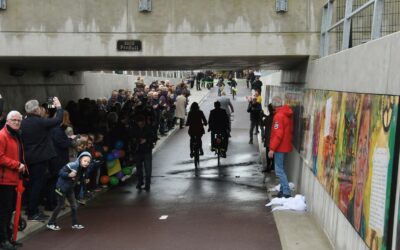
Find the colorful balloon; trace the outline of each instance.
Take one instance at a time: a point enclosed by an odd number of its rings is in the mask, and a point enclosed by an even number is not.
[[[111,153],[110,152],[107,156],[107,161],[113,161],[115,158],[113,154]]]
[[[113,176],[111,176],[110,179],[110,184],[111,186],[115,186],[119,184],[119,181],[117,177]]]
[[[118,179],[120,179],[124,177],[124,173],[121,171],[119,172],[115,175]]]
[[[126,155],[124,150],[119,150],[119,158],[124,158],[125,156]]]
[[[115,145],[115,148],[118,149],[122,149],[124,145],[124,144],[122,140],[118,140]]]
[[[114,159],[118,159],[120,154],[119,150],[113,150],[112,152]]]
[[[107,164],[107,168],[110,168],[114,167],[114,166],[116,162],[117,161],[113,160],[111,161],[107,161],[106,166]]]
[[[105,175],[104,175],[100,177],[100,183],[103,185],[107,185],[108,184],[110,180],[109,176]]]
[[[122,169],[122,172],[126,175],[132,175],[132,168],[128,167],[126,167]]]

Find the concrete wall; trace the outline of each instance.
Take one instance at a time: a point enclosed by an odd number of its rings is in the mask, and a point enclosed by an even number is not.
[[[397,48],[400,43],[400,33],[396,33],[389,36],[316,60],[309,62],[305,87],[311,89],[321,89],[350,92],[396,95],[400,95],[400,73],[397,68],[400,62],[400,53]],[[290,166],[288,175],[290,180],[297,180],[300,193],[306,196],[309,210],[323,228],[330,239],[335,249],[368,249],[364,242],[357,233],[309,169],[303,162],[298,152],[293,152],[289,157]]]
[[[312,89],[321,89],[354,92],[381,94],[400,95],[400,86],[399,82],[400,76],[400,71],[398,70],[400,63],[400,52],[398,48],[400,40],[400,31],[393,34],[341,52],[319,59],[312,61],[308,66],[306,81],[306,87]]]
[[[400,61],[400,53],[397,48],[400,43],[400,32],[373,41],[317,60],[310,61],[307,67],[300,66],[306,73],[306,81],[305,88],[312,89],[320,89],[349,92],[395,95],[400,95],[400,72],[398,68]],[[307,165],[303,163],[302,159],[297,151],[293,151],[287,158],[286,169],[289,181],[295,183],[298,193],[305,195],[309,211],[326,233],[335,249],[352,250],[369,249],[364,242],[313,174]],[[288,82],[292,75],[298,75],[300,70],[296,69],[291,72],[278,72],[262,78],[263,82],[270,85],[277,85]],[[260,148],[263,160],[265,160],[265,150]]]
[[[0,93],[3,97],[5,101],[5,111],[8,111],[12,109],[16,109],[20,111],[24,111],[24,105],[27,100],[32,99],[36,99],[40,102],[45,102],[48,96],[59,96],[62,104],[66,104],[65,101],[71,99],[76,99],[80,97],[84,94],[84,86],[82,82],[82,74],[69,75],[68,73],[60,73],[53,75],[55,76],[47,77],[43,76],[42,72],[38,72],[30,71],[20,77],[11,76],[7,70],[1,68],[0,73]]]
[[[289,1],[289,11],[283,14],[275,13],[275,0],[254,0],[250,1],[234,0],[230,1],[218,0],[187,1],[179,0],[152,1],[153,8],[152,12],[142,13],[138,11],[138,0],[77,0],[73,1],[55,0],[15,0],[7,2],[7,10],[0,11],[0,56],[146,56],[237,55],[318,55],[321,7],[326,0]],[[143,41],[143,52],[116,52],[116,43],[117,39],[138,39]]]

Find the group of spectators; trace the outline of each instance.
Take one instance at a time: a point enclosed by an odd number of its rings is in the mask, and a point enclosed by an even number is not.
[[[77,229],[85,228],[78,223],[76,213],[77,205],[75,199],[83,205],[88,190],[96,191],[101,187],[99,177],[107,174],[107,155],[115,149],[118,143],[123,146],[124,155],[119,156],[122,165],[136,164],[138,181],[136,189],[150,191],[152,166],[152,150],[160,136],[164,135],[178,123],[183,128],[190,91],[188,85],[183,81],[175,86],[168,81],[154,81],[148,86],[144,84],[143,79],[138,78],[134,90],[113,90],[109,99],[101,98],[94,100],[88,98],[80,99],[77,103],[70,100],[63,109],[58,97],[51,97],[41,105],[38,100],[30,100],[25,103],[25,112],[10,111],[5,118],[0,120],[0,125],[4,126],[0,131],[0,248],[13,250],[21,244],[12,240],[10,228],[12,213],[15,208],[15,188],[20,180],[24,180],[26,188],[23,203],[29,221],[44,221],[49,219],[39,208],[42,204],[46,210],[55,211],[47,227],[53,230],[61,229],[54,223],[66,197],[69,201],[72,212],[72,228]],[[252,141],[254,128],[258,134],[258,125],[262,126],[263,138],[266,143],[269,159],[278,156],[275,169],[283,187],[278,196],[289,197],[286,175],[283,170],[283,159],[285,152],[291,151],[291,110],[278,98],[273,98],[273,102],[269,109],[269,115],[263,115],[261,107],[261,81],[256,77],[252,84],[253,95],[249,100],[248,110],[251,122],[250,131],[250,144]],[[209,118],[209,129],[212,135],[212,145],[214,149],[216,134],[223,134],[223,157],[226,157],[227,141],[230,136],[230,114],[235,111],[229,99],[223,90]],[[199,124],[207,124],[204,114],[200,114],[198,106],[193,105],[187,123],[191,137],[204,135],[204,130],[192,130]],[[0,113],[3,113],[3,100],[0,95]]]
[[[59,198],[56,190],[60,190],[62,169],[75,161],[79,155],[90,155],[90,165],[73,176],[69,173],[63,174],[63,178],[69,178],[77,184],[73,193],[76,199],[83,204],[88,190],[97,191],[101,187],[99,177],[107,174],[107,155],[116,147],[116,143],[122,142],[124,155],[120,156],[121,166],[136,163],[138,179],[137,188],[149,191],[151,182],[151,157],[152,149],[160,136],[164,135],[175,126],[177,119],[181,128],[184,126],[184,120],[190,92],[186,83],[182,82],[176,85],[172,84],[168,81],[155,81],[148,85],[144,84],[143,79],[138,78],[134,90],[113,90],[109,99],[101,98],[94,100],[87,98],[81,99],[77,102],[69,101],[64,109],[57,97],[51,97],[41,105],[36,99],[25,102],[25,112],[11,111],[0,120],[2,128],[0,134],[0,249],[15,249],[19,243],[12,241],[10,228],[12,213],[15,208],[15,187],[22,178],[25,182],[26,190],[23,201],[28,220],[35,221],[46,221],[49,217],[39,209],[43,204],[45,210],[53,211],[57,206]],[[73,224],[77,230],[84,227],[76,222],[76,212]],[[3,113],[3,100],[0,95],[0,113]],[[76,211],[76,202],[70,202],[71,210]],[[52,230],[59,229],[53,223]]]

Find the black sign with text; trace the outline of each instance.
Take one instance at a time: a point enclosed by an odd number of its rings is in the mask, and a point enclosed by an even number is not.
[[[117,51],[141,51],[142,49],[142,44],[140,40],[118,40],[117,43]]]

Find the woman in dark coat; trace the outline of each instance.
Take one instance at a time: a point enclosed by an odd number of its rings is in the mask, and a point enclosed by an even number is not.
[[[269,115],[264,115],[262,119],[263,125],[265,129],[264,135],[263,137],[264,141],[264,145],[266,148],[266,152],[269,152],[269,144],[271,135],[271,131],[273,120],[274,110],[273,112],[273,108],[271,102],[268,106],[268,109]],[[263,170],[263,172],[272,172],[270,171],[274,169],[274,158],[271,158],[267,157],[267,165]]]
[[[49,176],[47,184],[45,189],[46,195],[45,210],[52,211],[56,207],[57,203],[56,195],[54,191],[58,177],[58,174],[61,168],[66,165],[69,161],[69,149],[73,147],[73,139],[67,136],[65,130],[72,125],[71,124],[69,115],[69,111],[64,111],[63,120],[60,126],[56,127],[51,130],[51,136],[53,143],[57,156],[50,160],[49,172]]]
[[[201,138],[203,134],[205,134],[204,126],[207,126],[207,121],[205,117],[203,112],[201,111],[197,102],[193,102],[190,109],[187,120],[186,125],[190,127],[188,132],[190,136],[190,152],[191,150],[190,156],[193,157],[193,143],[196,137],[199,142],[200,148],[200,155],[204,155],[204,151],[203,151]]]

